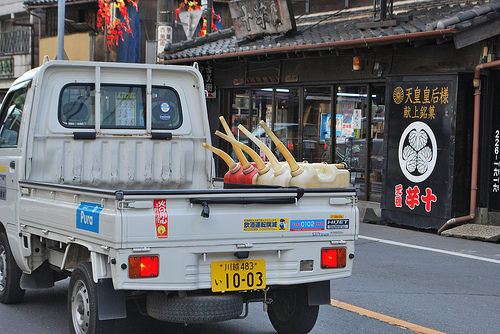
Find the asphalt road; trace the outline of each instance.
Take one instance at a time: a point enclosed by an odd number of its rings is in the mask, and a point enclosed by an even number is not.
[[[377,225],[361,224],[360,238],[357,243],[353,277],[332,281],[332,305],[321,306],[317,323],[312,332],[316,334],[347,333],[498,333],[498,311],[500,307],[500,245],[462,239],[449,238],[411,230]],[[68,281],[57,282],[56,287],[46,290],[35,290],[27,291],[24,302],[16,305],[0,305],[0,333],[24,333],[49,334],[68,333],[66,310],[66,292]],[[128,318],[116,321],[114,333],[126,334],[131,333],[204,333],[208,334],[241,333],[275,333],[266,315],[262,310],[262,304],[251,304],[248,318],[211,324],[185,326],[165,323],[137,314],[130,314]]]

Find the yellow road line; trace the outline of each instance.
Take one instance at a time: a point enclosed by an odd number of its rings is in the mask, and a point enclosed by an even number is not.
[[[399,327],[416,333],[429,334],[445,334],[445,333],[434,330],[424,327],[407,322],[393,317],[388,316],[375,312],[352,305],[335,300],[331,298],[331,305],[335,307],[356,313],[384,322],[395,325]]]

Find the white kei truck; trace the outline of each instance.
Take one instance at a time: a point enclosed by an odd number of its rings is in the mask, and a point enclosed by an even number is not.
[[[275,330],[280,333],[307,333],[315,326],[320,304],[330,304],[330,280],[351,276],[355,242],[359,227],[356,191],[352,188],[306,189],[295,187],[224,187],[216,182],[213,155],[201,143],[211,141],[203,80],[196,66],[159,65],[60,61],[47,61],[40,67],[27,72],[15,81],[3,100],[0,114],[0,301],[5,304],[21,302],[26,289],[51,288],[55,282],[69,277],[67,316],[71,333],[112,333],[113,319],[125,318],[128,312],[137,311],[163,321],[186,324],[215,322],[246,317],[249,302],[261,302]]]

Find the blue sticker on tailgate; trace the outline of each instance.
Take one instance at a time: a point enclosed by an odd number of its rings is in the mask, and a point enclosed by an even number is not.
[[[325,228],[325,220],[323,219],[307,219],[305,220],[291,220],[290,224],[290,231],[311,231],[324,230]]]
[[[77,208],[76,215],[76,228],[98,233],[99,233],[99,215],[103,208],[100,204],[91,203],[85,202],[81,202],[80,206]]]

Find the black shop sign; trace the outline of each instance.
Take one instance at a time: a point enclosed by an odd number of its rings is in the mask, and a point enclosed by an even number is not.
[[[457,112],[457,76],[399,76],[388,79],[387,91],[386,134],[387,158],[385,162],[383,200],[381,204],[384,215],[403,224],[424,227],[434,226],[420,226],[427,223],[421,217],[450,218],[454,179],[455,143]]]

